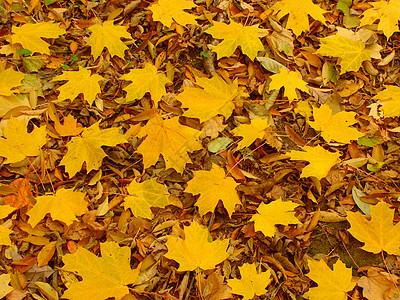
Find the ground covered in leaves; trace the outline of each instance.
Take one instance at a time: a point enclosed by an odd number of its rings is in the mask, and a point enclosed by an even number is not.
[[[396,299],[400,294],[398,286],[400,245],[398,202],[399,197],[400,97],[398,56],[400,0],[371,2],[354,0],[273,0],[171,0],[145,1],[1,0],[0,5],[0,126],[2,136],[0,140],[0,296],[9,299],[236,299]]]

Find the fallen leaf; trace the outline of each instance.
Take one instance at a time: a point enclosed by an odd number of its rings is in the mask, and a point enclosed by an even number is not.
[[[196,25],[198,23],[194,20],[197,18],[193,15],[184,11],[186,9],[191,9],[197,6],[193,1],[179,0],[159,0],[148,8],[152,13],[152,17],[154,21],[158,21],[162,23],[165,27],[171,27],[174,21],[179,24],[183,26],[190,24]]]
[[[78,247],[78,251],[72,254],[67,254],[62,257],[64,264],[62,270],[72,272],[84,279],[79,282],[73,282],[64,293],[62,297],[72,300],[91,299],[96,299],[101,300],[113,297],[118,300],[130,293],[127,285],[135,283],[138,277],[140,269],[139,265],[137,269],[132,270],[130,266],[131,252],[130,247],[120,247],[116,242],[106,242],[100,244],[100,250],[103,257],[99,257],[82,247]]]
[[[269,90],[274,90],[272,89],[280,90],[281,87],[284,87],[284,96],[288,97],[290,103],[294,99],[299,99],[295,90],[298,89],[309,94],[309,92],[305,81],[302,80],[301,75],[298,71],[290,71],[285,69],[279,68],[280,73],[270,76],[271,81],[269,86]]]
[[[9,68],[5,70],[0,72],[0,95],[3,96],[11,96],[15,93],[13,89],[17,87],[22,85],[21,81],[23,80],[25,75],[21,72],[17,71],[15,71],[11,68]]]
[[[36,197],[36,204],[26,213],[30,217],[28,222],[33,228],[44,218],[47,213],[51,214],[52,219],[64,222],[68,226],[72,224],[74,220],[79,220],[75,217],[85,214],[88,210],[87,209],[88,203],[84,200],[86,193],[76,192],[72,189],[59,188],[55,194],[48,194],[44,196]]]
[[[204,300],[219,300],[233,298],[230,292],[231,288],[224,283],[224,276],[220,275],[218,271],[209,274],[206,280],[202,275],[199,279],[199,286],[203,289],[202,295],[203,293]]]
[[[327,103],[325,103],[318,108],[314,108],[313,111],[314,121],[309,121],[310,126],[316,130],[321,131],[321,135],[328,143],[333,140],[337,142],[348,144],[353,140],[357,140],[364,135],[355,128],[349,127],[358,121],[354,118],[357,114],[354,112],[349,112],[343,111],[333,114],[331,109]]]
[[[61,86],[57,88],[60,92],[58,96],[58,102],[69,99],[72,101],[76,98],[81,94],[83,94],[85,100],[92,106],[97,94],[101,93],[99,82],[105,79],[101,75],[95,74],[91,75],[91,71],[80,66],[78,71],[65,71],[60,75],[54,78],[52,81],[58,81],[67,80],[68,82]]]
[[[13,117],[9,119],[7,126],[3,128],[3,134],[4,138],[0,138],[0,156],[7,158],[6,163],[9,164],[18,162],[24,160],[28,156],[38,156],[40,153],[40,149],[45,145],[47,141],[46,134],[46,128],[45,126],[37,128],[38,127],[34,128],[32,132],[28,133],[26,123],[24,120],[19,120]]]
[[[231,293],[240,295],[244,296],[242,300],[248,300],[253,299],[256,295],[259,296],[266,294],[266,287],[271,283],[272,279],[270,278],[271,274],[270,270],[260,273],[257,272],[255,264],[250,264],[244,263],[239,269],[241,275],[241,279],[227,279],[228,285],[232,288]]]
[[[13,287],[9,285],[11,278],[10,274],[3,274],[1,275],[0,276],[0,298],[2,298],[4,297],[12,291],[15,289]]]
[[[83,130],[83,128],[82,124],[78,123],[76,119],[71,114],[65,117],[64,118],[64,123],[62,124],[57,120],[55,120],[55,124],[54,125],[55,129],[59,135],[64,137],[67,136],[76,136],[80,134]]]
[[[202,123],[202,129],[201,129],[203,133],[202,136],[208,136],[212,139],[214,139],[218,137],[219,133],[223,131],[226,127],[228,125],[223,125],[223,117],[219,116],[216,116]]]
[[[265,130],[270,126],[267,119],[255,118],[256,119],[252,119],[250,124],[241,124],[237,127],[232,130],[232,133],[239,136],[241,136],[244,138],[242,140],[238,142],[238,149],[242,149],[246,147],[248,147],[257,139],[263,139],[263,138],[265,134]]]
[[[33,195],[31,191],[31,185],[29,181],[27,179],[23,178],[16,178],[12,183],[8,185],[14,192],[7,195],[2,198],[4,204],[8,204],[13,207],[16,208],[20,208],[25,206],[31,203],[31,200],[33,200]]]
[[[284,225],[295,224],[302,224],[295,216],[294,209],[299,205],[290,201],[284,201],[280,198],[267,204],[262,202],[257,210],[258,214],[253,215],[250,221],[254,221],[254,227],[255,231],[260,231],[266,236],[274,236],[276,230],[275,225],[278,224]]]
[[[333,153],[325,149],[319,145],[314,147],[308,146],[301,147],[305,151],[300,151],[294,150],[287,152],[286,155],[290,156],[290,160],[302,160],[310,162],[310,164],[303,168],[302,172],[300,177],[308,177],[312,176],[317,178],[320,180],[324,177],[326,177],[329,171],[339,160],[340,154],[339,152]]]
[[[217,240],[210,242],[210,235],[207,229],[202,227],[196,222],[192,222],[190,225],[184,228],[185,240],[175,236],[169,236],[165,245],[168,249],[168,251],[164,256],[169,259],[175,260],[180,265],[178,269],[179,272],[190,271],[194,270],[198,268],[205,270],[212,269],[218,264],[228,258],[229,254],[225,253],[229,243],[229,239],[221,240]]]
[[[0,219],[3,219],[7,217],[14,211],[18,208],[14,207],[13,207],[7,204],[5,205],[0,205]],[[3,200],[4,202],[4,197]]]
[[[355,286],[357,282],[352,282],[352,272],[351,268],[346,268],[346,265],[342,261],[338,260],[333,266],[333,270],[331,270],[323,260],[319,261],[309,260],[308,263],[310,271],[307,275],[308,277],[318,284],[318,287],[311,288],[304,295],[310,299],[317,300],[341,300],[347,298],[347,292],[351,291]]]
[[[359,212],[353,213],[355,212],[347,211],[347,219],[351,226],[347,231],[357,239],[365,244],[362,248],[363,250],[374,253],[378,253],[385,250],[388,254],[400,255],[400,236],[399,232],[400,228],[400,222],[393,226],[394,210],[390,209],[386,203],[382,201],[375,205],[370,207],[371,213],[371,220],[369,221]]]
[[[9,235],[14,232],[13,231],[7,228],[2,225],[0,225],[0,245],[11,246],[11,241]]]
[[[259,51],[264,51],[264,47],[258,36],[258,34],[266,31],[267,30],[258,28],[258,25],[249,26],[245,26],[240,23],[237,23],[231,20],[229,24],[218,22],[214,22],[212,26],[208,28],[205,32],[212,35],[216,39],[224,39],[217,46],[212,49],[212,51],[217,53],[217,59],[224,57],[228,57],[232,56],[237,47],[240,46],[243,53],[248,56],[253,61]]]
[[[398,100],[400,96],[400,87],[399,87],[392,85],[384,85],[385,89],[385,90],[380,91],[371,99],[375,99],[381,106],[380,108],[383,112],[385,118],[400,116],[400,105]]]
[[[230,216],[231,216],[235,209],[235,205],[242,205],[235,189],[237,185],[238,185],[232,177],[228,177],[226,176],[223,168],[213,165],[211,171],[206,171],[202,170],[193,172],[194,176],[192,180],[189,181],[185,191],[194,195],[201,194],[196,203],[199,208],[199,214],[204,215],[208,212],[213,212],[220,199],[223,203],[225,208]]]
[[[396,300],[399,296],[399,288],[394,282],[398,283],[399,277],[395,276],[397,275],[387,273],[382,269],[373,267],[369,267],[367,272],[367,276],[363,276],[357,281],[357,285],[363,288],[362,294],[366,298],[370,300]]]

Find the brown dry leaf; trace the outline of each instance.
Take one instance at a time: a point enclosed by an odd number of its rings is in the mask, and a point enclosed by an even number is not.
[[[211,274],[205,279],[202,275],[199,279],[198,285],[202,288],[202,293],[205,300],[217,300],[228,299],[232,297],[230,292],[231,288],[224,283],[224,279],[225,277],[221,275],[218,270]]]
[[[372,267],[370,267],[367,272],[367,276],[363,276],[358,280],[357,285],[363,288],[363,296],[370,300],[391,300],[398,299],[400,295],[399,287],[395,285],[393,281],[398,282],[399,278],[396,275],[387,273],[383,269]]]
[[[227,125],[223,125],[223,117],[219,116],[216,116],[212,118],[204,122],[203,122],[201,131],[203,132],[201,137],[209,136],[212,139],[216,139],[214,138],[218,137],[219,133],[223,131]]]

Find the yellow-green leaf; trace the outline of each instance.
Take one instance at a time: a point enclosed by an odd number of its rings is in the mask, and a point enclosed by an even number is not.
[[[297,224],[302,224],[295,216],[294,209],[299,205],[290,201],[283,201],[280,197],[279,199],[271,202],[269,204],[261,203],[257,210],[258,214],[253,215],[250,221],[254,221],[255,231],[260,231],[266,236],[274,236],[276,230],[275,225],[278,224],[282,225]]]
[[[235,209],[235,205],[242,205],[235,189],[237,185],[238,185],[232,177],[228,177],[226,176],[223,168],[213,165],[211,171],[206,171],[202,170],[198,171],[193,171],[194,175],[193,179],[189,181],[185,191],[194,195],[201,194],[196,203],[199,208],[199,212],[202,216],[208,212],[213,212],[220,199],[223,203],[225,208],[230,216],[231,216]]]
[[[282,87],[284,87],[284,95],[291,101],[299,98],[296,93],[296,89],[298,89],[309,94],[309,91],[306,85],[307,83],[302,80],[300,72],[296,71],[291,71],[281,68],[279,69],[280,73],[270,76],[271,81],[269,87],[269,91],[274,89],[278,90]]]
[[[17,71],[15,71],[11,68],[9,68],[5,70],[0,72],[0,95],[3,96],[10,96],[14,94],[14,92],[12,89],[22,85],[21,82],[25,75],[21,72]]]
[[[124,51],[129,48],[121,41],[121,38],[132,39],[131,35],[127,31],[127,27],[113,24],[113,20],[109,20],[101,24],[96,24],[88,28],[92,33],[87,42],[88,45],[91,46],[91,51],[93,56],[95,60],[99,57],[105,47],[107,48],[111,56],[115,55],[119,57],[124,58]]]
[[[80,171],[84,162],[86,163],[86,171],[88,172],[99,169],[102,163],[103,158],[107,156],[101,147],[104,146],[115,146],[118,144],[128,142],[123,135],[119,133],[119,128],[114,127],[100,130],[99,123],[95,123],[88,128],[85,128],[81,136],[73,137],[67,144],[68,151],[64,156],[59,165],[65,165],[66,172],[68,172],[70,178]]]
[[[74,282],[69,285],[67,290],[64,292],[63,297],[72,300],[92,299],[101,300],[114,297],[118,300],[130,293],[127,285],[135,283],[139,275],[140,267],[134,270],[130,268],[131,251],[130,247],[121,247],[115,242],[100,243],[101,257],[99,257],[82,247],[78,247],[78,250],[72,254],[65,254],[62,258],[65,265],[61,270],[72,272],[84,279],[79,282]]]
[[[101,93],[99,82],[105,79],[97,74],[91,74],[91,71],[80,66],[78,71],[66,71],[61,74],[53,79],[52,81],[58,81],[65,80],[69,81],[57,89],[61,92],[58,96],[58,101],[61,101],[69,99],[72,101],[82,93],[85,99],[91,106],[94,101],[97,94]]]
[[[241,279],[228,279],[227,281],[228,285],[232,288],[231,293],[241,295],[244,297],[243,300],[248,300],[253,299],[256,295],[259,296],[263,295],[267,292],[266,287],[271,283],[272,279],[270,278],[271,274],[270,270],[260,273],[257,272],[255,264],[250,264],[244,263],[239,269],[241,275]]]
[[[361,66],[363,61],[371,61],[370,53],[371,52],[365,49],[365,44],[359,41],[355,41],[337,34],[333,37],[328,37],[320,39],[321,43],[321,47],[314,53],[326,56],[338,57],[341,58],[340,64],[341,68],[340,74],[351,71],[358,71]]]
[[[30,217],[28,222],[33,228],[43,219],[48,212],[52,219],[64,222],[68,226],[72,224],[74,220],[78,220],[76,217],[84,214],[88,211],[87,208],[88,203],[84,200],[86,193],[76,192],[71,189],[60,188],[56,192],[56,194],[49,194],[42,196],[36,197],[36,204],[28,211],[27,215]]]
[[[214,22],[212,26],[208,28],[205,32],[211,34],[214,38],[219,39],[223,39],[212,51],[217,53],[217,58],[228,57],[232,56],[237,47],[240,46],[243,53],[248,56],[253,61],[257,55],[258,51],[263,51],[264,47],[259,38],[258,39],[258,34],[263,32],[266,30],[258,28],[258,25],[250,26],[245,26],[240,23],[237,23],[231,20],[232,21],[228,24],[220,22]]]
[[[217,240],[210,242],[210,235],[207,229],[202,227],[196,222],[192,222],[190,225],[184,228],[184,233],[185,237],[184,239],[174,236],[169,236],[165,245],[168,249],[168,251],[164,256],[169,259],[174,260],[180,264],[178,271],[182,272],[185,271],[191,271],[199,268],[204,270],[213,269],[218,264],[224,261],[230,255],[226,253],[226,250],[229,245],[229,239],[221,240]]]
[[[150,92],[152,100],[154,101],[155,107],[157,104],[166,93],[165,85],[173,83],[163,74],[165,73],[158,72],[156,67],[150,63],[146,63],[144,69],[133,69],[128,73],[119,78],[121,80],[131,81],[133,82],[124,88],[127,93],[126,98],[126,102],[132,102],[137,99],[141,99],[145,94],[146,92]]]
[[[325,24],[325,19],[323,15],[326,11],[322,9],[310,0],[292,1],[294,0],[279,0],[270,8],[277,12],[277,17],[280,19],[286,15],[289,14],[289,15],[286,27],[292,29],[293,33],[297,36],[301,35],[302,31],[309,31],[309,20],[308,15],[324,24]]]
[[[303,295],[311,300],[340,300],[347,299],[347,292],[351,291],[355,286],[357,282],[352,282],[352,272],[351,268],[346,268],[345,264],[339,259],[333,266],[333,270],[331,270],[323,260],[319,261],[309,260],[308,263],[310,271],[307,276],[319,285],[316,287],[311,287],[310,290]]]
[[[29,23],[23,25],[19,27],[12,26],[11,44],[20,43],[24,49],[27,49],[34,53],[37,52],[50,55],[49,44],[41,38],[55,38],[66,33],[65,29],[61,29],[57,23],[49,22],[40,22],[35,24]]]
[[[286,153],[292,160],[302,160],[310,162],[310,164],[303,168],[302,172],[300,177],[308,177],[312,176],[317,178],[320,180],[324,177],[326,177],[329,171],[339,160],[340,154],[339,152],[333,153],[324,149],[319,145],[314,147],[308,146],[301,147],[305,151],[299,151],[293,150]]]
[[[195,20],[196,16],[193,15],[184,11],[186,9],[190,9],[196,7],[195,3],[193,1],[181,0],[159,0],[148,8],[152,13],[152,17],[154,21],[159,21],[165,26],[170,27],[174,21],[179,24],[183,26],[190,24],[198,24]]]
[[[349,127],[357,122],[355,118],[357,114],[354,112],[349,112],[343,111],[332,115],[332,111],[328,104],[326,103],[317,108],[313,109],[314,122],[310,121],[309,123],[311,127],[318,131],[321,131],[321,135],[327,142],[331,142],[332,139],[337,142],[349,144],[353,140],[357,140],[364,135],[355,128]]]
[[[387,204],[382,201],[375,205],[370,207],[371,211],[371,219],[369,220],[359,212],[347,212],[347,219],[351,226],[348,230],[355,238],[366,244],[361,248],[367,252],[377,253],[384,251],[390,254],[400,255],[400,222],[393,226],[393,221],[395,210],[389,208]]]
[[[28,156],[38,156],[40,153],[40,149],[45,145],[47,141],[46,134],[46,128],[44,127],[35,128],[32,132],[28,133],[26,124],[24,120],[19,120],[15,118],[11,118],[8,122],[7,126],[3,128],[3,134],[4,138],[0,138],[0,156],[7,158],[6,164],[18,162],[24,160]]]
[[[264,135],[265,135],[265,131],[269,126],[269,124],[267,119],[256,118],[252,120],[251,119],[251,124],[241,124],[237,127],[232,130],[232,133],[239,136],[241,136],[244,138],[242,140],[238,142],[238,149],[242,149],[242,148],[250,146],[256,139],[263,139]]]

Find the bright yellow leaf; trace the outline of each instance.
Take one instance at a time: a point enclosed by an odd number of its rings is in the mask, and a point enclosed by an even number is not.
[[[201,194],[196,203],[199,208],[199,214],[204,215],[208,212],[213,212],[220,199],[223,203],[225,208],[230,216],[231,216],[235,209],[235,205],[242,205],[235,189],[237,185],[238,185],[232,177],[227,177],[223,168],[213,165],[211,171],[206,171],[202,170],[198,171],[193,171],[194,175],[193,179],[189,181],[185,191],[194,195]]]
[[[75,216],[80,216],[86,213],[88,203],[84,200],[86,193],[72,191],[74,190],[61,188],[56,191],[56,194],[49,194],[42,196],[36,197],[36,204],[26,213],[30,217],[28,222],[33,228],[49,213],[52,219],[64,222],[67,226],[71,225],[73,221],[78,220]]]
[[[63,137],[68,136],[75,136],[80,134],[83,130],[83,126],[79,123],[77,123],[77,121],[72,115],[72,114],[67,115],[69,116],[64,117],[64,123],[62,124],[57,120],[55,120],[55,124],[54,127],[58,134]]]
[[[131,35],[127,31],[127,27],[125,26],[114,25],[113,20],[109,20],[104,22],[103,24],[96,24],[88,28],[92,33],[87,42],[87,43],[91,48],[92,54],[95,60],[99,57],[104,48],[106,47],[111,56],[115,55],[121,58],[124,58],[124,51],[128,49],[128,48],[119,38],[132,39]]]
[[[372,25],[375,21],[379,20],[378,30],[382,30],[385,35],[388,39],[394,34],[392,33],[399,31],[398,22],[400,19],[399,15],[400,13],[400,0],[392,0],[388,1],[370,2],[367,3],[374,7],[368,9],[363,12],[361,21],[359,26]]]
[[[357,282],[352,282],[352,272],[351,268],[347,268],[343,262],[339,260],[333,265],[333,270],[331,270],[323,260],[319,261],[309,260],[308,263],[310,271],[307,275],[308,277],[318,284],[318,287],[311,287],[308,292],[303,295],[311,300],[340,300],[347,299],[347,292],[351,291],[355,286]]]
[[[228,239],[209,242],[211,237],[207,229],[202,227],[196,222],[192,222],[190,225],[184,228],[185,240],[175,236],[169,236],[165,245],[168,249],[168,251],[164,256],[169,259],[175,260],[180,265],[178,269],[181,272],[194,270],[198,268],[205,270],[212,269],[218,264],[224,261],[230,255],[225,252],[230,243]]]
[[[17,71],[15,71],[11,68],[9,68],[5,70],[0,72],[0,95],[3,96],[10,96],[14,94],[14,92],[12,89],[22,85],[21,82],[24,78],[25,75],[21,72]]]
[[[389,208],[385,202],[379,202],[378,204],[370,207],[371,211],[371,218],[370,222],[365,216],[358,212],[355,213],[351,211],[347,212],[347,219],[351,226],[348,230],[354,237],[365,244],[362,248],[363,250],[374,253],[378,253],[385,250],[388,254],[400,255],[400,222],[393,226],[393,221],[395,210]]]
[[[256,139],[263,139],[263,138],[265,134],[265,130],[269,127],[268,120],[266,119],[256,118],[252,120],[251,119],[251,124],[241,124],[237,127],[232,130],[232,133],[238,136],[242,136],[243,138],[242,140],[238,142],[238,149],[242,149],[242,148],[250,146]]]
[[[130,266],[131,252],[131,247],[120,247],[116,242],[106,242],[100,244],[101,258],[82,247],[78,247],[77,253],[63,255],[62,259],[65,265],[61,270],[72,272],[84,279],[79,282],[74,282],[70,284],[68,288],[61,297],[73,300],[92,299],[101,300],[114,297],[118,300],[130,292],[127,285],[134,284],[138,277],[140,269],[139,265],[137,269],[132,270]]]
[[[10,274],[3,274],[1,275],[0,276],[0,298],[2,298],[6,296],[9,293],[15,289],[13,287],[9,285],[11,278]]]
[[[314,147],[308,146],[301,147],[305,151],[299,151],[293,150],[286,153],[292,160],[301,160],[308,161],[310,164],[303,168],[302,172],[300,177],[308,177],[312,176],[317,178],[320,180],[327,175],[330,170],[339,160],[340,154],[339,152],[333,153],[326,150],[319,145]]]
[[[296,71],[291,71],[281,68],[279,69],[280,73],[270,76],[271,82],[268,89],[272,90],[274,89],[278,90],[282,87],[284,87],[284,96],[289,97],[287,98],[291,101],[299,98],[296,92],[296,88],[300,90],[309,94],[309,91],[306,85],[307,83],[302,80],[300,72]]]
[[[13,207],[7,204],[8,205],[0,205],[0,219],[4,219],[5,218],[10,214],[18,208],[14,207]]]
[[[157,2],[151,5],[148,9],[153,12],[152,16],[153,20],[161,22],[165,27],[170,27],[174,21],[179,24],[183,26],[190,24],[196,25],[198,23],[194,20],[198,17],[184,11],[186,9],[190,9],[196,7],[195,3],[193,1],[181,0],[158,0]]]
[[[49,22],[40,22],[35,24],[29,23],[23,25],[19,27],[13,26],[12,27],[11,43],[14,44],[18,43],[22,45],[23,48],[31,51],[32,53],[37,52],[50,55],[49,44],[40,38],[55,38],[66,33],[65,29],[61,29],[57,23]]]
[[[226,83],[218,74],[209,79],[204,77],[202,78],[196,77],[196,84],[202,88],[194,87],[185,87],[183,92],[177,95],[177,99],[182,103],[182,108],[190,108],[184,112],[184,116],[195,118],[199,118],[201,123],[202,122],[206,121],[219,114],[223,115],[226,119],[230,116],[235,106],[233,100],[237,97],[244,97],[248,96],[239,89],[237,80],[230,84]]]
[[[384,85],[385,89],[377,93],[378,94],[372,98],[378,100],[377,102],[381,105],[381,108],[380,108],[383,112],[385,118],[392,117],[400,116],[400,87],[393,85]]]
[[[354,112],[349,112],[343,111],[332,115],[332,111],[328,104],[326,103],[317,108],[313,109],[314,122],[310,121],[309,123],[311,127],[318,131],[321,131],[321,135],[327,142],[331,142],[331,140],[342,143],[349,144],[353,140],[357,140],[364,135],[355,128],[349,127],[357,122],[355,118],[357,114]]]
[[[86,167],[87,173],[94,169],[96,170],[100,168],[103,158],[107,156],[101,147],[104,146],[115,146],[118,144],[128,142],[123,135],[119,133],[119,128],[114,127],[100,130],[99,123],[95,123],[88,128],[85,128],[81,136],[73,137],[67,144],[68,151],[64,156],[59,165],[65,165],[65,170],[69,173],[70,178],[80,171],[84,162],[86,162]]]
[[[0,117],[2,117],[11,110],[17,108],[17,107],[26,108],[29,110],[32,107],[27,96],[22,99],[13,94],[10,96],[6,96],[0,95]]]
[[[28,156],[38,156],[40,153],[40,149],[45,145],[47,141],[46,134],[46,127],[35,128],[32,132],[28,133],[26,124],[24,120],[19,120],[15,118],[11,118],[8,122],[7,126],[3,128],[3,134],[4,138],[0,138],[0,156],[7,158],[6,164],[18,162],[24,160]]]
[[[158,72],[156,67],[150,63],[146,63],[144,69],[133,69],[128,73],[119,78],[121,80],[131,81],[133,82],[124,88],[127,93],[126,98],[126,102],[128,103],[141,98],[145,95],[146,92],[150,92],[152,100],[157,104],[166,93],[165,85],[173,83],[166,77],[165,73]]]
[[[85,100],[91,105],[95,99],[97,94],[101,93],[99,82],[105,79],[97,74],[91,74],[91,71],[80,66],[78,71],[65,71],[60,75],[54,78],[52,81],[60,81],[65,80],[69,81],[57,89],[61,92],[58,96],[58,101],[62,101],[68,99],[73,100],[81,94],[83,94]]]
[[[170,195],[166,188],[161,184],[157,183],[156,179],[152,178],[141,183],[139,183],[134,180],[129,184],[128,189],[129,196],[125,197],[124,202],[124,208],[126,209],[130,208],[134,216],[139,217],[150,219],[152,218],[152,214],[151,207],[164,207],[171,204],[175,205],[179,203],[170,200]]]
[[[289,15],[286,27],[292,29],[293,33],[297,36],[301,35],[302,31],[309,31],[309,23],[308,14],[314,19],[321,22],[321,23],[325,24],[325,19],[323,15],[326,11],[322,9],[310,0],[303,0],[299,1],[291,0],[279,0],[270,8],[277,12],[277,17],[280,19],[286,15],[289,14]]]
[[[241,279],[227,279],[228,285],[232,288],[231,293],[240,295],[244,296],[243,300],[248,300],[253,299],[256,295],[260,296],[266,293],[266,287],[271,283],[272,279],[270,278],[271,274],[270,270],[260,273],[257,272],[255,264],[249,264],[245,263],[239,269],[241,275]]]
[[[240,23],[237,23],[231,20],[229,24],[224,23],[220,22],[214,22],[212,26],[208,28],[205,32],[212,35],[215,39],[222,39],[224,40],[211,50],[217,53],[217,59],[224,57],[230,57],[234,52],[239,45],[242,50],[243,54],[247,55],[253,61],[257,55],[258,51],[263,51],[264,47],[259,38],[258,39],[258,34],[263,32],[266,30],[258,28],[258,25],[252,26],[245,26]]]
[[[11,241],[9,235],[14,232],[13,231],[7,228],[2,225],[0,225],[0,245],[11,246]]]
[[[274,236],[276,230],[275,225],[278,224],[282,225],[297,224],[302,224],[295,216],[294,209],[299,205],[290,201],[283,201],[280,197],[279,199],[271,202],[269,204],[261,203],[257,210],[258,214],[253,215],[250,221],[254,221],[255,231],[260,231],[266,236]]]
[[[187,152],[191,152],[196,150],[201,149],[202,145],[199,141],[199,137],[201,132],[187,126],[184,126],[180,124],[177,117],[169,119],[163,120],[161,116],[157,115],[154,118],[150,119],[146,125],[139,132],[138,137],[146,137],[142,142],[136,151],[143,155],[143,159],[144,167],[147,168],[156,164],[161,154],[163,155],[165,162],[166,169],[170,168],[174,168],[177,172],[182,173],[187,163],[191,162]]]
[[[337,34],[333,37],[328,37],[320,39],[321,43],[321,47],[314,53],[326,56],[338,57],[342,59],[339,63],[341,67],[341,74],[351,71],[358,71],[361,66],[363,61],[371,61],[370,51],[365,49],[365,44],[359,41],[355,41]]]

